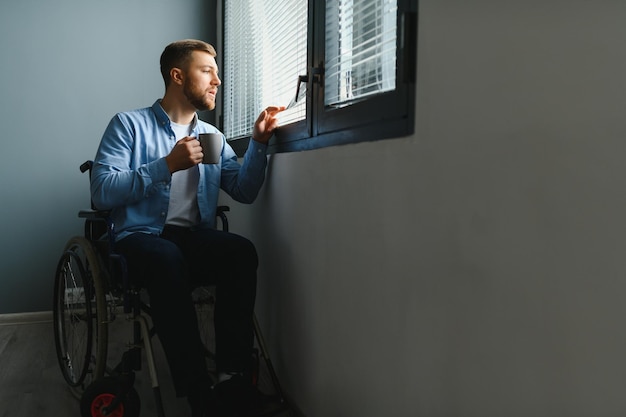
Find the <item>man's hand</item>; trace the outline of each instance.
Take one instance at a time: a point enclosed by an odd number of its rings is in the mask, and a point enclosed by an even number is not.
[[[267,144],[277,126],[278,122],[276,117],[277,113],[285,110],[286,106],[270,106],[261,112],[254,125],[252,138],[256,141],[265,144]]]
[[[202,162],[203,155],[200,143],[196,138],[187,136],[177,141],[174,147],[168,156],[165,157],[170,173],[173,173],[177,171],[187,169]]]

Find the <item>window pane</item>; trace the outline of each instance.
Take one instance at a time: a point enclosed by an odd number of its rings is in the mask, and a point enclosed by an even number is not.
[[[224,133],[228,139],[250,136],[256,118],[262,109],[269,105],[288,105],[295,96],[298,76],[306,74],[307,62],[307,0],[225,0],[224,5],[225,26],[224,45]],[[301,100],[294,106],[280,115],[280,125],[305,119],[305,100]]]
[[[325,82],[324,105],[329,106],[341,106],[370,95],[394,90],[396,86],[396,30],[397,0],[326,0],[326,29]]]

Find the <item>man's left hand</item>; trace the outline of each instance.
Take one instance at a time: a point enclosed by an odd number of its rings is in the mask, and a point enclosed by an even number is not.
[[[270,106],[261,112],[255,123],[252,138],[256,141],[265,144],[267,144],[278,124],[278,121],[276,117],[277,113],[285,110],[286,106]]]

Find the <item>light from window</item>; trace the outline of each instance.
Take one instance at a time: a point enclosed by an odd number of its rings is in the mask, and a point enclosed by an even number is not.
[[[307,0],[225,0],[224,5],[225,22],[224,30],[224,120],[223,131],[228,139],[246,137],[251,134],[256,116],[268,105],[288,105],[295,96],[299,76],[307,74]],[[280,115],[280,125],[290,123],[306,118],[306,100],[302,100]]]
[[[325,82],[324,105],[338,107],[368,96],[394,90],[396,86],[396,22],[397,6],[395,0],[326,0],[326,37]]]

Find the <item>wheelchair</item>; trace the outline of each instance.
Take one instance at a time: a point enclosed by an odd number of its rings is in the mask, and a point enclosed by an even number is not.
[[[57,265],[54,284],[53,322],[56,353],[62,374],[71,391],[80,401],[81,417],[98,417],[102,416],[131,417],[139,416],[141,403],[139,395],[134,386],[136,372],[142,369],[142,351],[144,351],[158,417],[165,416],[151,339],[156,334],[150,323],[150,306],[142,295],[142,289],[134,285],[129,278],[124,258],[113,250],[115,227],[107,211],[99,210],[91,203],[91,209],[79,211],[78,216],[84,220],[84,235],[71,237],[67,242]],[[269,416],[287,412],[291,415],[291,409],[284,396],[270,359],[255,314],[254,319],[255,346],[252,353],[253,383],[258,386],[261,367],[268,375],[273,394],[266,396],[272,404],[260,415]],[[199,287],[193,291],[192,296],[198,317],[199,328],[210,373],[215,373],[212,322],[215,299],[212,287]],[[107,366],[109,342],[109,326],[120,315],[133,325],[129,342],[116,367]],[[222,230],[228,231],[227,206],[219,206],[217,214]],[[92,161],[87,161],[80,166],[80,171],[91,175]]]

